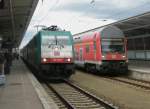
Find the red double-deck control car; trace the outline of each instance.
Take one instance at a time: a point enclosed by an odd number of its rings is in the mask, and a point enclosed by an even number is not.
[[[128,68],[127,61],[128,61],[127,54],[127,42],[125,37],[122,31],[118,28],[114,26],[104,26],[104,27],[84,32],[77,34],[74,35],[74,42],[75,58],[75,62],[76,66],[83,67],[88,71],[95,70],[102,72],[108,73],[112,71],[123,72],[123,73],[127,72]]]

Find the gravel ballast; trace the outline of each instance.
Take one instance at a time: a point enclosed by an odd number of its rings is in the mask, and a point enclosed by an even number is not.
[[[122,109],[150,109],[150,91],[147,91],[143,89],[129,85],[122,83],[107,79],[102,78],[99,76],[93,75],[86,73],[84,73],[80,71],[76,71],[76,74],[71,77],[71,80],[75,83],[82,87],[82,88],[86,89],[90,92],[91,92],[104,99],[114,104],[119,106]]]

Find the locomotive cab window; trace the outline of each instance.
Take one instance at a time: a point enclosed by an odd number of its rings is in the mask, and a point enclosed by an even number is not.
[[[53,36],[50,37],[46,36],[48,37],[43,37],[42,40],[42,46],[48,46],[50,44],[55,44],[55,37]]]
[[[42,46],[56,45],[65,45],[70,44],[69,40],[70,42],[69,37],[70,36],[52,36],[50,37],[43,37],[42,40]]]
[[[103,53],[112,52],[124,53],[125,51],[124,44],[124,40],[122,39],[102,39],[102,41],[100,42],[102,42],[101,46],[102,50]]]
[[[70,40],[69,41],[69,36],[57,36],[58,44],[64,45],[68,45]]]

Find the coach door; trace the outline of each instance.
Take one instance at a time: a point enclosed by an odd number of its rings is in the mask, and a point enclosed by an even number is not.
[[[83,50],[84,49],[80,48],[79,56],[79,60],[82,61],[83,59]]]
[[[96,45],[96,34],[94,34],[94,40],[93,44],[94,52],[94,60],[96,61],[97,60],[96,57],[96,48],[97,50]]]

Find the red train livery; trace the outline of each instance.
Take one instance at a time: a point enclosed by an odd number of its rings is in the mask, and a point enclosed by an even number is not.
[[[114,26],[106,26],[99,29],[97,29],[81,33],[74,35],[74,40],[75,58],[75,63],[77,66],[84,67],[87,71],[96,70],[103,72],[107,72],[114,71],[124,72],[124,73],[128,70],[127,59],[126,39],[122,31],[118,28]]]

